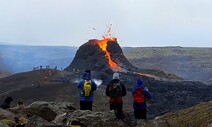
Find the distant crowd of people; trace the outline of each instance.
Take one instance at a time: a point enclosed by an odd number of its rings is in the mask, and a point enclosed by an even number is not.
[[[56,66],[53,68],[50,67],[50,65],[46,65],[45,69],[42,65],[34,67],[33,66],[33,70],[38,70],[47,69],[51,69],[58,70],[58,67]],[[61,70],[63,70],[62,66],[60,69]]]

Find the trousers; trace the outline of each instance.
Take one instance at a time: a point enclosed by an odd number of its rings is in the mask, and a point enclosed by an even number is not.
[[[92,101],[80,101],[80,110],[91,110],[92,112],[92,108],[93,102]]]
[[[110,103],[110,110],[115,110],[115,114],[117,119],[122,119],[123,117],[123,113],[122,109],[123,107],[123,103]]]

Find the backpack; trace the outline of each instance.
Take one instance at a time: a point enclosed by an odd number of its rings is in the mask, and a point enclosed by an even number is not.
[[[111,84],[109,89],[111,101],[113,103],[121,103],[122,101],[122,88],[119,82],[117,83],[113,83]]]
[[[144,89],[142,88],[138,88],[136,89],[135,90],[135,94],[134,92],[133,98],[135,103],[144,103],[145,101],[144,93]]]
[[[83,91],[84,95],[85,96],[87,97],[90,96],[91,92],[91,80],[85,80],[84,83],[84,93]]]

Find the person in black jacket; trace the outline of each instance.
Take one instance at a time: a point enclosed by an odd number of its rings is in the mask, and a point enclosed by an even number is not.
[[[5,109],[6,109],[10,108],[10,104],[13,100],[13,98],[11,97],[7,97],[4,102],[0,105],[0,108]]]
[[[107,86],[106,90],[106,94],[109,98],[110,96],[110,110],[115,110],[115,114],[117,119],[122,119],[123,117],[122,109],[123,107],[123,103],[122,96],[123,98],[126,94],[126,90],[125,86],[121,83],[119,77],[119,73],[114,73],[113,76],[113,78],[108,86]]]

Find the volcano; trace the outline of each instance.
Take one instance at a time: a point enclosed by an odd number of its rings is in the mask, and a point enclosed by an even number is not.
[[[162,71],[156,70],[142,70],[134,66],[128,61],[123,52],[115,37],[111,38],[112,37],[108,37],[101,40],[93,39],[90,40],[81,46],[79,47],[73,60],[71,63],[65,70],[71,72],[79,72],[82,74],[83,71],[88,69],[92,71],[94,76],[94,77],[104,80],[102,81],[107,81],[111,79],[111,75],[115,72],[119,72],[120,73],[122,78],[125,79],[129,79],[129,75],[131,77],[132,81],[130,81],[130,84],[138,78],[150,77],[151,78],[167,78],[178,79],[180,78],[172,74],[167,74]]]
[[[84,70],[89,69],[93,71],[103,71],[112,72],[116,71],[123,72],[129,71],[133,69],[134,70],[136,69],[127,59],[124,55],[122,50],[118,43],[116,38],[109,39],[111,38],[106,38],[102,40],[100,40],[94,39],[90,40],[81,46],[79,48],[72,62],[66,69],[67,71],[78,70]]]

